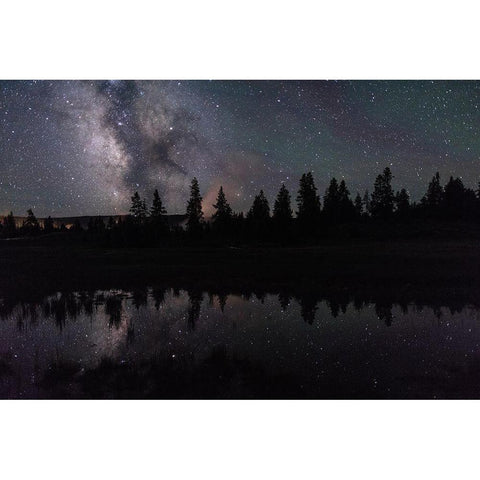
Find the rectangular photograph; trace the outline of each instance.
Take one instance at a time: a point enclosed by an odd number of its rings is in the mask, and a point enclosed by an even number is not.
[[[480,399],[480,161],[480,81],[378,80],[213,80],[2,80],[0,88],[0,399]]]

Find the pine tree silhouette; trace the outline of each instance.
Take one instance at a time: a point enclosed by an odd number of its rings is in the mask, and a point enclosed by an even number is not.
[[[445,185],[444,192],[444,215],[446,219],[451,220],[466,219],[475,217],[477,201],[474,191],[465,187],[461,179],[450,177],[449,182]]]
[[[148,215],[148,213],[145,200],[141,200],[137,191],[131,198],[132,204],[130,210],[130,212],[135,220],[141,223],[145,220]]]
[[[153,200],[151,209],[150,210],[150,214],[151,218],[155,219],[159,219],[163,217],[162,216],[167,214],[167,212],[163,205],[158,192],[158,189],[155,189],[153,196]]]
[[[250,218],[256,220],[260,222],[267,222],[270,218],[270,209],[268,201],[264,194],[263,190],[260,190],[259,194],[255,196],[252,206],[247,215]]]
[[[340,212],[340,197],[338,185],[336,178],[332,178],[326,191],[324,196],[323,205],[323,214],[328,224],[333,224],[337,223]]]
[[[265,234],[269,231],[270,219],[270,209],[268,201],[262,189],[259,194],[255,196],[252,206],[247,214],[247,221],[250,228],[250,233],[254,239],[265,239]]]
[[[191,233],[199,233],[202,228],[203,215],[202,206],[202,199],[199,187],[198,180],[194,177],[191,183],[190,190],[190,198],[188,202],[186,211],[187,219],[187,231]]]
[[[440,183],[440,177],[439,172],[436,172],[429,184],[425,195],[421,200],[421,204],[428,216],[436,218],[440,216],[444,198],[444,190]]]
[[[156,246],[169,232],[168,224],[165,216],[167,212],[161,200],[157,189],[154,190],[152,205],[150,211],[150,220],[148,228],[148,234],[150,242],[153,242]]]
[[[404,219],[409,215],[410,207],[409,196],[405,188],[401,188],[400,192],[397,192],[395,198],[396,212],[398,216]]]
[[[350,193],[346,185],[345,179],[344,181],[343,178],[339,185],[338,190],[339,199],[340,217],[340,222],[342,223],[349,222],[353,220],[355,216],[355,208],[353,203],[350,198]]]
[[[232,223],[233,213],[231,208],[229,204],[226,199],[222,186],[221,185],[217,196],[216,203],[212,206],[216,209],[212,217],[212,223],[214,230],[223,235],[224,234],[229,232]]]
[[[385,220],[391,218],[393,211],[395,197],[393,191],[391,184],[392,176],[390,169],[387,167],[382,174],[377,176],[374,186],[374,190],[371,196],[370,205],[370,212],[374,218]]]
[[[291,206],[291,197],[289,192],[284,183],[282,183],[274,204],[272,220],[276,231],[277,239],[284,243],[288,241],[291,237],[291,229],[293,221],[293,212]]]
[[[364,203],[358,191],[354,201],[354,204],[356,215],[359,219],[362,216],[363,212],[363,207]]]
[[[297,203],[298,207],[297,216],[297,222],[300,230],[303,234],[310,235],[317,232],[321,211],[321,205],[319,196],[317,194],[317,189],[315,185],[312,173],[308,172],[307,174],[303,174],[300,180],[300,186],[297,197]]]

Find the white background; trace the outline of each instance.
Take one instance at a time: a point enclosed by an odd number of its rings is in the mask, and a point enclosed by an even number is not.
[[[3,3],[0,10],[0,79],[457,79],[479,79],[478,30],[474,2],[364,1],[307,2],[215,1],[178,1],[166,3],[141,1],[92,1],[66,2],[42,0]],[[448,401],[288,401],[201,401],[82,402],[0,401],[0,434],[1,476],[6,479],[147,479],[151,478],[262,479],[346,478],[351,479],[472,478],[476,473],[479,402]]]

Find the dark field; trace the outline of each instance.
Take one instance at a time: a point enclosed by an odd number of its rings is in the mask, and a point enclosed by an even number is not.
[[[166,248],[114,249],[45,245],[37,240],[20,239],[0,242],[0,290],[19,295],[24,290],[53,290],[60,287],[76,288],[101,287],[103,282],[120,286],[127,286],[136,282],[174,282],[209,286],[244,287],[265,283],[274,286],[293,286],[314,284],[327,287],[380,288],[402,287],[413,292],[420,288],[445,288],[454,290],[480,284],[480,240],[458,241],[438,241],[368,242],[329,244],[314,247],[294,248]]]

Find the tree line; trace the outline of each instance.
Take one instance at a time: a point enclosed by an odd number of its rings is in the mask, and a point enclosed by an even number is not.
[[[251,207],[246,214],[233,212],[222,186],[218,191],[213,214],[209,221],[205,220],[202,205],[203,201],[197,178],[193,179],[190,186],[190,196],[186,205],[185,228],[169,222],[169,216],[156,188],[151,206],[136,191],[131,198],[129,216],[116,220],[111,216],[106,224],[102,217],[92,217],[86,230],[77,221],[68,231],[87,240],[91,239],[115,246],[208,243],[212,244],[271,243],[284,245],[314,243],[329,235],[335,237],[380,236],[394,226],[408,230],[409,225],[425,222],[448,223],[457,222],[480,223],[480,187],[475,191],[464,186],[461,179],[452,177],[442,186],[438,171],[429,183],[426,193],[418,203],[412,202],[406,189],[395,192],[392,186],[392,171],[387,167],[375,180],[372,193],[365,191],[363,196],[357,193],[353,199],[345,181],[332,178],[321,200],[312,173],[308,172],[301,176],[296,197],[296,209],[294,214],[291,195],[284,183],[280,188],[271,208],[269,201],[262,190],[255,196]],[[0,238],[51,233],[56,230],[53,219],[49,216],[41,226],[30,208],[21,227],[16,227],[13,212],[6,216],[0,226]]]

